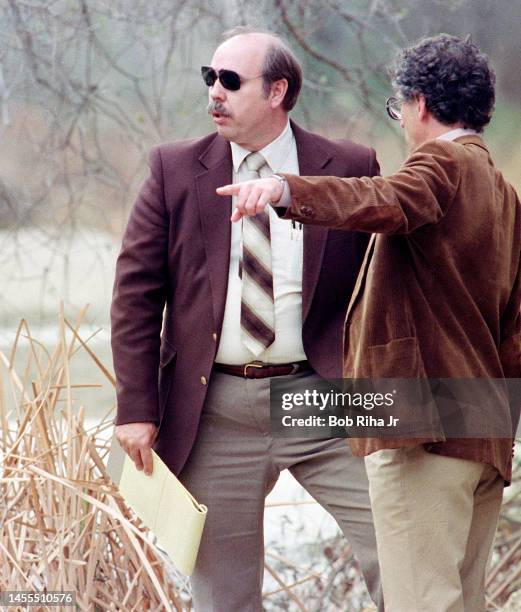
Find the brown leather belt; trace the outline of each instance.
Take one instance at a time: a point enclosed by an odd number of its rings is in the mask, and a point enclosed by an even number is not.
[[[214,363],[214,370],[235,376],[251,379],[288,375],[294,374],[301,371],[312,370],[308,361],[302,361],[286,364],[265,364],[259,361],[255,361],[242,365],[233,365]]]

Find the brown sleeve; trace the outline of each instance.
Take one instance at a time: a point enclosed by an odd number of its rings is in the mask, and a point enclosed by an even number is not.
[[[300,177],[285,174],[291,194],[291,203],[284,217],[302,222],[341,229],[384,234],[409,233],[424,225],[438,222],[444,216],[451,204],[458,189],[460,177],[460,166],[454,143],[439,141],[430,141],[416,150],[397,173],[388,177],[339,178],[335,177]]]
[[[165,290],[167,275],[167,260],[169,221],[164,202],[162,163],[160,149],[152,149],[149,157],[150,173],[142,187],[134,205],[124,234],[122,246],[117,262],[111,310],[111,341],[117,384],[117,400],[118,404],[116,424],[150,421],[158,422],[158,373],[162,316],[165,303]]]
[[[521,314],[520,310],[521,306],[521,262],[520,260],[515,281],[510,298],[501,318],[501,322],[500,326],[501,336],[499,352],[503,370],[505,377],[512,378],[521,378]]]

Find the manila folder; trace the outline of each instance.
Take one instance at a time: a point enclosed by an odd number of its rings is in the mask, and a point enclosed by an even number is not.
[[[179,571],[187,575],[192,575],[207,513],[206,506],[199,504],[152,449],[153,461],[153,470],[151,476],[146,476],[143,471],[139,471],[129,456],[125,455],[119,489],[126,502],[143,522],[155,535],[161,548],[163,548]]]

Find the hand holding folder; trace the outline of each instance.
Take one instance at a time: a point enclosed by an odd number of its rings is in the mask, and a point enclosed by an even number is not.
[[[188,576],[193,572],[207,512],[206,506],[198,503],[190,493],[167,467],[156,453],[152,450],[153,462],[153,473],[147,477],[143,471],[139,471],[130,457],[124,453],[115,439],[112,444],[108,468],[110,474],[115,483],[119,483],[119,490],[125,501],[143,522],[156,536],[159,544],[169,556],[177,569]]]

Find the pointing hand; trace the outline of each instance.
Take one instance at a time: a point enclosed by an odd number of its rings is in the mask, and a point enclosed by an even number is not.
[[[264,211],[268,204],[276,204],[282,196],[283,192],[283,187],[280,181],[270,177],[246,181],[221,187],[216,190],[217,194],[223,196],[237,196],[235,204],[235,209],[231,217],[232,222],[238,221],[244,216],[253,216]]]

